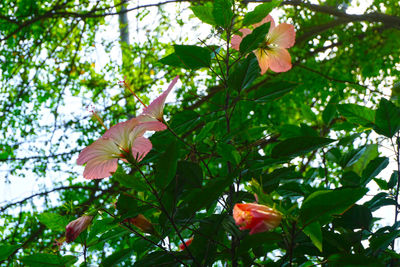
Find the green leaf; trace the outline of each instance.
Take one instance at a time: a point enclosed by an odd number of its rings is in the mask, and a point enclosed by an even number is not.
[[[319,221],[322,225],[329,221],[329,217],[333,215],[337,215],[342,213],[353,205],[353,204],[364,196],[369,189],[363,188],[339,188],[341,189],[329,190],[323,190],[317,191],[308,196],[304,201],[301,207],[300,212],[300,219],[304,226],[305,225],[315,221]]]
[[[240,53],[245,55],[257,49],[260,45],[261,44],[266,42],[266,36],[269,30],[270,26],[270,22],[268,22],[258,27],[250,34],[249,34],[243,38],[240,44]]]
[[[228,86],[233,90],[240,91],[248,88],[257,77],[260,76],[260,70],[257,59],[254,54],[250,54],[246,59],[241,61],[235,66],[234,70],[230,73],[228,81]]]
[[[25,266],[38,267],[59,266],[70,266],[75,263],[78,259],[77,257],[69,255],[64,257],[56,255],[43,253],[39,253],[37,254],[30,255],[22,258],[20,260]]]
[[[39,221],[45,225],[46,225],[46,227],[52,230],[57,231],[64,232],[65,230],[65,228],[69,222],[69,220],[65,217],[55,213],[44,212],[46,213],[44,213],[37,215]]]
[[[365,169],[362,174],[362,185],[367,185],[370,180],[375,177],[385,168],[386,168],[389,163],[389,159],[385,157],[379,157],[375,159],[369,162],[369,163]]]
[[[225,28],[229,27],[231,24],[233,16],[232,7],[232,2],[229,0],[215,0],[214,3],[213,16],[217,25],[221,26]]]
[[[239,164],[241,160],[241,157],[239,153],[233,145],[224,143],[218,143],[217,148],[217,153],[222,156],[223,159],[230,162],[235,164]]]
[[[239,253],[248,253],[248,249],[253,249],[263,245],[263,243],[270,243],[270,244],[282,241],[282,236],[279,234],[275,232],[263,232],[265,233],[261,233],[250,235],[246,235],[241,241],[238,249]]]
[[[388,189],[391,189],[395,187],[398,181],[398,173],[397,171],[393,171],[393,172],[389,180],[388,185]]]
[[[375,114],[374,110],[371,109],[366,107],[355,104],[340,104],[342,105],[337,105],[339,112],[349,121],[353,123],[355,123],[365,127],[372,127],[374,124],[375,118]]]
[[[121,219],[123,219],[135,217],[139,214],[139,209],[137,203],[138,201],[134,198],[129,196],[124,193],[118,197],[118,200],[116,206],[118,212],[121,216]]]
[[[342,266],[351,267],[356,267],[371,266],[369,267],[386,266],[376,258],[372,257],[368,257],[364,255],[360,254],[349,254],[345,253],[347,254],[336,254],[329,256],[328,261],[329,266],[336,267],[344,267]]]
[[[182,261],[184,259],[183,258],[181,254],[177,252],[168,252],[168,253],[164,251],[154,251],[156,252],[152,252],[137,260],[133,266],[136,267],[160,266],[170,266],[172,267],[177,266],[181,266],[181,264],[174,258],[181,258]]]
[[[169,55],[165,57],[160,60],[161,63],[177,67],[181,67],[187,69],[197,69],[205,67],[209,67],[211,63],[211,55],[212,51],[207,48],[191,45],[174,45],[175,53]]]
[[[333,223],[335,227],[341,227],[353,230],[356,229],[364,229],[369,230],[372,224],[372,214],[370,210],[367,206],[361,205],[354,205],[348,210],[338,218],[334,219]]]
[[[396,201],[390,197],[387,193],[381,192],[376,195],[370,200],[364,203],[365,207],[366,206],[373,212],[377,210],[383,206],[392,205],[396,205]]]
[[[334,118],[336,117],[337,112],[336,103],[332,103],[332,101],[331,100],[325,108],[322,114],[322,118],[325,125],[329,125],[333,119]]]
[[[373,250],[377,251],[386,249],[393,240],[397,238],[400,234],[400,230],[397,230],[393,231],[393,230],[388,233],[381,234],[371,237],[370,242],[370,246]]]
[[[320,224],[317,222],[313,222],[304,228],[303,231],[311,240],[314,245],[318,248],[318,250],[322,252],[322,233]]]
[[[203,172],[200,166],[196,163],[188,161],[179,161],[177,167],[177,173],[176,171],[178,183],[186,189],[197,188],[201,188],[203,181]]]
[[[379,134],[381,134],[389,138],[393,138],[394,134],[398,132],[400,128],[400,109],[391,102],[383,98],[382,98],[376,111],[375,122],[376,127],[373,129]]]
[[[189,8],[193,11],[194,15],[202,21],[208,24],[212,25],[216,25],[216,22],[213,15],[213,10],[214,8],[212,3],[210,2],[208,2],[204,4],[206,5],[200,6],[192,6]]]
[[[378,149],[378,145],[376,144],[372,144],[359,148],[360,149],[353,151],[355,152],[353,155],[349,154],[347,155],[350,155],[348,160],[343,160],[347,157],[342,157],[342,159],[341,166],[347,169],[345,170],[348,171],[352,171],[356,173],[356,174],[360,176],[362,175],[362,173],[369,163],[379,155]]]
[[[124,170],[119,165],[115,173],[113,174],[112,179],[116,180],[118,182],[122,185],[128,188],[132,188],[137,190],[140,191],[144,191],[148,190],[148,188],[141,179],[138,178],[133,175],[126,174]]]
[[[255,90],[250,94],[249,93],[249,98],[256,101],[258,103],[264,103],[273,101],[278,99],[282,97],[296,88],[297,84],[291,83],[292,82],[280,81],[274,81],[265,84],[261,86]]]
[[[12,253],[20,247],[22,246],[20,245],[1,245],[0,248],[0,261],[6,260]]]
[[[282,1],[280,0],[273,0],[270,2],[261,4],[255,7],[255,8],[252,12],[248,12],[245,16],[243,20],[243,26],[246,26],[257,23],[259,22],[269,14],[275,7],[279,6]]]
[[[165,152],[161,154],[157,163],[155,171],[155,183],[158,188],[162,189],[171,182],[171,180],[175,177],[177,165],[178,155],[178,147],[175,138],[174,141],[170,143]]]
[[[327,138],[319,137],[303,136],[305,137],[296,137],[287,139],[282,141],[275,146],[272,150],[271,156],[274,158],[285,157],[294,157],[300,155],[302,155],[327,145],[335,141],[335,140]]]
[[[176,53],[172,53],[159,60],[159,62],[165,65],[168,65],[181,68],[186,68],[190,69],[189,66],[188,68]]]
[[[122,262],[129,257],[135,252],[133,248],[127,248],[125,249],[121,249],[115,252],[106,258],[101,262],[100,266],[104,267],[115,266],[120,263]]]

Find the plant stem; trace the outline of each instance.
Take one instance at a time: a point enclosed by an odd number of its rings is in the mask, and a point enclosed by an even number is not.
[[[192,253],[191,252],[188,248],[185,242],[185,241],[181,235],[179,230],[176,225],[173,219],[170,215],[165,207],[162,202],[162,200],[158,193],[147,178],[145,174],[141,171],[140,167],[134,162],[129,162],[134,165],[142,176],[150,188],[153,194],[156,198],[160,205],[161,210],[166,216],[169,221],[176,232],[180,240],[185,248],[190,257],[197,266],[201,266],[196,260]]]

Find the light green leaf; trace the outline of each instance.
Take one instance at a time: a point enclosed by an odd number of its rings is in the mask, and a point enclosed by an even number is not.
[[[303,229],[303,232],[310,238],[312,242],[318,249],[318,250],[322,252],[322,233],[320,224],[317,222],[313,222]]]
[[[271,12],[273,8],[279,6],[282,1],[280,0],[273,0],[270,2],[264,3],[257,6],[255,8],[252,12],[248,12],[245,16],[243,20],[243,26],[254,24],[259,22],[264,18]]]

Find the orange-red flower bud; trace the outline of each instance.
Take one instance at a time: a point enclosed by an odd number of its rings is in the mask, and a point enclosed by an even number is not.
[[[70,222],[66,227],[66,242],[69,243],[70,243],[76,239],[82,231],[84,231],[90,224],[93,218],[93,216],[84,215],[75,220]]]
[[[179,249],[182,250],[183,250],[192,243],[193,239],[193,237],[189,238],[189,239],[185,241],[186,247],[185,246],[183,243],[179,244]]]
[[[258,204],[250,203],[244,204],[235,204],[233,211],[233,216],[235,221],[238,226],[240,226],[240,230],[249,229],[251,234],[268,231],[275,228],[280,224],[282,216],[279,212],[267,206]]]
[[[135,217],[124,220],[124,222],[126,222],[130,223],[134,225],[144,232],[147,233],[154,234],[155,232],[155,230],[152,224],[144,215],[140,214]]]

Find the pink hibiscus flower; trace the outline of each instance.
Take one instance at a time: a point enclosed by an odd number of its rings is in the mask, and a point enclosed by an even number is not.
[[[162,121],[163,119],[163,111],[165,103],[165,101],[168,95],[174,86],[177,82],[180,76],[176,76],[168,87],[166,91],[165,91],[158,97],[148,106],[147,106],[139,116],[138,118],[141,122],[152,121]]]
[[[271,230],[275,228],[280,224],[282,217],[280,213],[273,209],[267,206],[259,204],[251,203],[247,203],[243,204],[235,204],[233,211],[233,217],[237,225],[240,226],[240,230],[250,229],[250,235],[253,234]]]
[[[136,159],[137,162],[141,161],[152,148],[151,142],[142,135],[147,131],[158,131],[165,130],[166,126],[162,123],[158,121],[140,122],[138,119],[134,118],[127,121],[119,123],[108,129],[102,137],[87,147],[82,150],[78,157],[77,162],[78,165],[82,165],[86,164],[83,176],[88,179],[101,179],[112,175],[116,170],[118,166],[118,159],[122,159],[126,161],[126,158],[131,156]]]
[[[263,24],[269,22],[271,23],[269,31],[266,37],[266,42],[253,52],[256,56],[261,70],[261,74],[263,74],[269,69],[275,72],[285,72],[291,69],[292,66],[291,61],[291,57],[287,49],[293,46],[295,42],[295,35],[294,26],[290,24],[284,23],[275,26],[275,23],[272,17],[269,15],[259,23],[252,25],[256,28]],[[231,43],[233,49],[239,50],[240,44],[244,37],[253,32],[249,29],[241,29],[242,36],[238,35],[234,35],[232,38]]]

